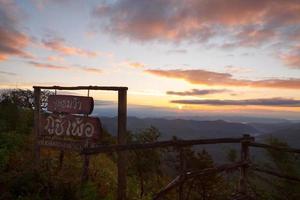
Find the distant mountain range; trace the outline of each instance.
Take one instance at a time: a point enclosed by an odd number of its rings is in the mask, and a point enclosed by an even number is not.
[[[160,140],[167,140],[172,138],[172,135],[182,139],[218,138],[225,137],[240,137],[244,134],[249,134],[255,137],[256,141],[261,142],[265,142],[265,140],[271,136],[275,137],[287,142],[291,147],[300,148],[300,123],[296,123],[286,120],[280,120],[276,123],[272,123],[263,121],[263,123],[255,122],[254,123],[250,122],[245,123],[237,122],[232,122],[221,120],[211,120],[201,121],[197,120],[177,119],[153,118],[147,118],[127,117],[127,130],[134,132],[138,132],[139,130],[147,128],[151,126],[158,128],[161,133]],[[236,144],[221,144],[219,145],[203,145],[193,147],[196,149],[201,149],[205,148],[213,157],[216,162],[225,162],[228,150],[232,148],[239,150],[240,145]],[[100,117],[104,128],[110,133],[117,136],[117,117]],[[264,159],[265,151],[258,149],[252,149],[252,155],[259,159]]]
[[[153,118],[146,118],[128,117],[127,122],[127,130],[134,132],[153,126],[159,129],[161,133],[161,140],[165,139],[169,139],[173,136],[184,139],[207,138],[230,137],[240,137],[244,134],[249,134],[257,137],[258,140],[262,140],[267,137],[272,136],[277,137],[285,140],[294,146],[300,146],[300,140],[296,140],[300,137],[300,123],[293,123],[287,120],[285,121],[278,121],[278,123],[248,123],[232,122],[221,120],[201,121],[197,120],[177,119]],[[117,134],[117,117],[101,117],[101,120],[105,129],[113,135]]]

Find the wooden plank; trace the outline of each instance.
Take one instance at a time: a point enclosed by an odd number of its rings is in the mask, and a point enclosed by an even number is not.
[[[64,90],[109,90],[113,91],[128,90],[128,87],[109,86],[73,86],[69,87],[53,86],[33,86],[33,88],[47,89]]]
[[[101,124],[100,119],[96,117],[92,117],[82,116],[70,115],[49,113],[45,113],[41,115],[41,131],[42,135],[47,135],[64,137],[64,136],[76,138],[82,138],[95,139],[95,140],[99,139],[102,131],[102,127]]]
[[[40,139],[42,140],[38,140],[37,143],[39,146],[51,148],[67,150],[82,151],[83,148],[85,147],[83,142],[79,141],[70,141],[66,140],[50,139]]]
[[[89,114],[93,111],[94,105],[94,101],[92,97],[77,96],[67,95],[50,95],[48,98],[48,106],[47,110],[53,112],[63,113],[78,114]]]
[[[121,90],[119,91],[118,92],[118,144],[122,145],[127,143],[126,139],[127,133],[126,134],[127,118],[127,91],[125,90]],[[127,182],[126,177],[127,173],[126,154],[126,152],[118,152],[118,159],[117,163],[118,171],[118,190],[117,199],[120,200],[125,200],[127,195],[126,196],[127,190]]]

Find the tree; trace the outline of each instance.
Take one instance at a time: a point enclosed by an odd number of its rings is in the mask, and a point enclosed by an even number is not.
[[[15,90],[3,90],[0,95],[0,132],[15,131],[19,133],[23,133],[27,134],[30,133],[33,125],[33,115],[34,103],[33,92],[30,90],[13,89]],[[54,93],[46,90],[41,92],[41,104],[44,109],[47,104],[48,96]]]
[[[272,161],[272,165],[267,167],[272,168],[273,168],[273,170],[277,171],[281,174],[290,176],[295,177],[300,177],[300,173],[299,169],[300,165],[298,160],[296,156],[290,153],[271,149],[267,149],[267,155],[270,159]],[[273,196],[274,199],[286,199],[293,200],[300,199],[300,184],[296,182],[294,182],[284,179],[280,179],[273,177],[273,181],[274,185],[276,191]],[[271,145],[285,148],[289,147],[287,143],[276,138],[271,137],[266,141]]]
[[[216,173],[211,174],[203,175],[191,179],[186,181],[184,185],[183,192],[185,194],[185,198],[188,199],[214,200],[221,199],[226,199],[228,194],[228,190],[227,186],[224,182],[224,180],[221,176]],[[181,149],[182,153],[183,153],[186,171],[197,171],[205,169],[214,167],[214,163],[212,158],[204,148],[202,151],[195,151],[190,147],[186,147]],[[181,155],[177,155],[178,158]]]
[[[156,192],[160,185],[161,185],[160,180],[162,173],[160,168],[161,162],[161,157],[162,151],[158,149],[148,149],[146,150],[139,150],[135,151],[130,154],[130,173],[135,176],[139,180],[140,192],[140,196],[141,200],[146,194],[146,190],[148,195],[151,195],[151,193]],[[133,143],[145,143],[154,142],[158,140],[160,133],[157,128],[153,127],[148,128],[130,135],[129,141]]]

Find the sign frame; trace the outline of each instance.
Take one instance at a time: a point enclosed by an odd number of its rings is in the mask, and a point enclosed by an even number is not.
[[[40,139],[39,132],[40,128],[41,100],[41,90],[86,90],[89,92],[91,90],[99,90],[114,91],[118,92],[118,125],[117,123],[118,129],[118,134],[117,138],[118,144],[126,144],[127,142],[127,97],[127,93],[128,87],[104,86],[78,86],[72,87],[50,86],[33,86],[34,90],[34,132],[36,136],[35,155],[36,159],[35,160],[37,164],[39,162],[40,154],[40,150],[41,146],[36,142]],[[126,165],[126,152],[118,152],[117,163],[118,172],[117,193],[117,200],[127,200],[127,180],[126,173],[127,169]],[[83,167],[82,174],[82,181],[87,180],[88,176],[88,170],[89,160],[87,155],[84,155]],[[63,160],[63,151],[61,151],[60,160]]]

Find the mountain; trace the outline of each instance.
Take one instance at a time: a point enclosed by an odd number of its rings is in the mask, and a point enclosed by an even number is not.
[[[227,122],[222,120],[208,121],[199,121],[195,120],[175,119],[153,118],[147,118],[127,117],[127,129],[134,132],[148,127],[153,126],[159,129],[161,133],[161,139],[169,139],[174,136],[185,139],[207,138],[228,137],[239,137],[245,134],[255,135],[259,133],[257,129],[248,124],[232,122]],[[112,118],[108,117],[101,117],[104,128],[114,135],[116,135],[117,131],[117,117]]]
[[[222,120],[230,122],[249,123],[258,123],[269,124],[269,125],[281,123],[283,124],[292,122],[290,120],[278,118],[261,117],[247,116],[237,116],[239,115],[234,116],[212,115],[206,115],[204,116],[181,116],[178,118],[183,119],[191,120],[204,121],[209,121]],[[167,116],[162,118],[171,119],[175,119],[179,117],[170,116]]]
[[[222,120],[201,121],[197,120],[177,119],[153,118],[147,118],[127,117],[127,130],[134,132],[152,126],[158,128],[161,133],[160,140],[167,140],[172,138],[172,136],[177,136],[178,138],[187,139],[212,138],[229,137],[240,137],[244,134],[249,134],[255,136],[256,141],[264,143],[270,136],[276,137],[285,141],[291,146],[296,148],[300,148],[300,123],[285,122],[281,121],[277,123],[259,123],[250,123],[230,122]],[[217,163],[226,162],[226,156],[230,148],[231,149],[236,149],[239,153],[240,144],[219,144],[217,145],[202,145],[194,146],[194,149],[200,150],[204,148],[209,152]],[[113,135],[117,135],[117,117],[100,117],[104,128]],[[251,148],[252,157],[261,160],[265,159],[265,151],[257,148]]]
[[[288,143],[291,147],[298,148],[300,148],[300,123],[296,123],[294,124],[290,124],[289,126],[285,126],[280,129],[272,131],[268,133],[262,135],[257,138],[258,141],[265,141],[267,138],[272,137],[277,138]]]
[[[247,124],[253,127],[259,131],[260,133],[265,134],[266,134],[276,131],[288,128],[289,127],[294,125],[296,123],[288,122],[282,122],[278,123],[249,123]]]

